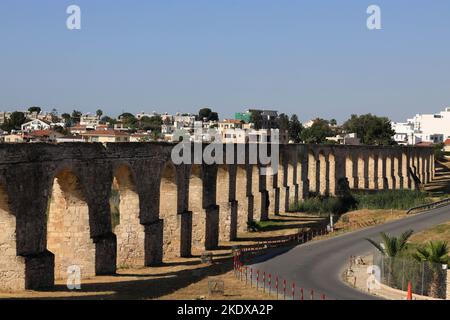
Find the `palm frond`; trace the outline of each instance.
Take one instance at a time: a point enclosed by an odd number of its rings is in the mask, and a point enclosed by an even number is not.
[[[398,251],[402,251],[406,246],[408,240],[412,235],[415,232],[411,229],[406,231],[401,234],[397,241],[397,245]]]
[[[368,241],[378,250],[384,255],[386,255],[386,253],[382,246],[378,243],[371,239],[367,238],[365,239]]]

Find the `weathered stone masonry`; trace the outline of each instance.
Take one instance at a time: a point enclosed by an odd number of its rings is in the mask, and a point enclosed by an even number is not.
[[[341,182],[347,180],[352,189],[415,189],[422,183],[428,183],[434,176],[434,159],[432,148],[311,145],[280,145],[279,167],[274,175],[262,175],[264,165],[249,163],[247,146],[245,164],[173,164],[171,158],[172,144],[129,143],[125,144],[69,144],[59,145],[37,144],[0,145],[0,290],[11,291],[52,287],[55,279],[67,279],[67,269],[74,265],[80,267],[83,278],[115,273],[117,267],[158,265],[167,258],[188,256],[217,248],[219,241],[235,240],[250,220],[266,220],[269,214],[275,214],[289,210],[289,206],[315,193],[335,195]],[[113,229],[110,204],[111,189],[113,185],[120,191],[120,223]],[[224,160],[228,156],[224,147]]]

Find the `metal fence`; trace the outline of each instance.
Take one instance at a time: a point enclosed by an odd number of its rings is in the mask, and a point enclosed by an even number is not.
[[[404,291],[408,291],[408,283],[411,282],[412,291],[414,294],[436,298],[446,299],[447,270],[445,265],[433,263],[424,261],[420,262],[411,258],[393,258],[384,256],[380,254],[375,254],[373,264],[379,267],[380,277],[379,281],[383,284],[396,289]]]

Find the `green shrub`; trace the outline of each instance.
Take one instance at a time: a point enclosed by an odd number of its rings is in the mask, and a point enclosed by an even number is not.
[[[354,197],[341,197],[319,196],[314,196],[304,200],[303,202],[296,204],[291,205],[291,211],[302,212],[314,214],[324,215],[333,214],[339,215],[349,211],[355,208],[356,204]]]
[[[353,194],[358,204],[357,207],[359,209],[388,209],[405,210],[431,202],[426,193],[418,191],[402,190],[385,190],[372,193],[357,192]]]
[[[337,197],[314,195],[297,204],[292,204],[289,211],[297,212],[301,212],[313,214],[326,215],[331,214],[340,215],[349,211],[357,209],[386,209],[405,210],[431,202],[427,193],[418,191],[400,190],[384,190],[373,192],[356,192]]]

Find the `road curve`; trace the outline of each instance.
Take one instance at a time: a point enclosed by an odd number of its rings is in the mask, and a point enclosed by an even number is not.
[[[365,238],[379,239],[379,232],[386,232],[395,236],[410,228],[418,232],[450,220],[450,206],[446,206],[381,225],[349,233],[325,240],[315,241],[295,247],[289,250],[280,248],[258,258],[251,268],[276,275],[281,279],[286,279],[288,283],[295,282],[297,286],[306,289],[305,293],[312,289],[318,294],[325,294],[327,299],[350,300],[364,300],[377,298],[352,288],[341,281],[341,275],[351,255],[362,255],[374,249]]]

